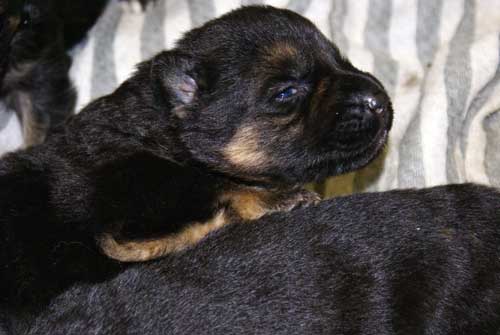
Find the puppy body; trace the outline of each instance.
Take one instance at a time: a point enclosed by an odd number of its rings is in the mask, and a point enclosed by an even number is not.
[[[42,305],[61,290],[75,281],[100,281],[120,270],[122,265],[101,256],[96,237],[107,255],[122,260],[145,260],[190,247],[209,233],[236,219],[255,219],[270,211],[287,210],[299,204],[314,202],[317,198],[297,187],[302,183],[359,168],[374,158],[383,147],[392,121],[390,102],[380,83],[370,75],[355,69],[309,21],[292,12],[265,7],[249,7],[231,13],[187,34],[176,49],[165,52],[139,66],[137,73],[112,94],[95,101],[74,117],[46,143],[5,157],[0,163],[0,222],[0,242],[5,251],[0,256],[0,263],[6,265],[0,275],[3,308],[21,313],[25,309]],[[281,34],[268,34],[277,27]]]
[[[266,216],[251,225],[242,223],[228,226],[188,251],[171,255],[158,261],[132,266],[112,280],[93,285],[79,284],[60,295],[40,315],[24,317],[21,323],[12,318],[11,331],[26,334],[76,334],[97,332],[101,334],[191,334],[195,333],[218,334],[418,334],[460,335],[477,334],[497,335],[500,329],[500,192],[488,188],[471,185],[456,185],[426,189],[364,194],[324,201],[317,206]]]

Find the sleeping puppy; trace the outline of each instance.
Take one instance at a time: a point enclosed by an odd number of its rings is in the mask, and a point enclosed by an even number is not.
[[[165,138],[160,148],[152,148],[157,155],[179,164],[168,173],[177,179],[173,186],[175,199],[168,199],[169,214],[159,219],[174,228],[177,222],[198,222],[193,225],[171,230],[172,234],[132,242],[125,234],[118,243],[113,232],[100,239],[101,248],[108,256],[123,261],[139,261],[153,259],[196,243],[209,232],[230,222],[232,214],[247,220],[254,220],[271,211],[288,210],[298,205],[317,201],[317,196],[300,188],[301,184],[362,167],[377,155],[385,142],[391,123],[392,113],[389,99],[380,83],[370,75],[359,71],[339,55],[338,50],[309,22],[290,12],[256,7],[234,12],[188,33],[175,50],[165,53],[142,65],[136,75],[118,92],[107,99],[105,105],[116,102],[151,77],[162,93],[152,92],[147,94],[159,95],[170,111],[170,118],[162,131]],[[141,101],[130,101],[128,106],[147,102],[143,96]],[[130,231],[125,223],[120,230],[125,232]],[[274,26],[278,28],[279,33],[270,33]],[[171,129],[172,134],[165,134],[165,129]],[[178,166],[184,170],[179,174]]]
[[[185,253],[175,254],[161,260],[131,267],[113,279],[99,284],[89,285],[78,284],[62,294],[37,316],[11,318],[12,334],[102,334],[267,334],[410,335],[414,334],[459,335],[499,335],[500,329],[500,192],[488,188],[471,185],[456,185],[424,189],[362,194],[325,201],[318,205],[285,213],[278,213],[264,217],[254,224],[234,224],[223,229]]]
[[[63,46],[63,40],[62,27],[50,0],[3,0],[0,9],[0,55],[2,66],[2,71],[0,75],[0,113],[15,111],[21,122],[25,147],[41,143],[45,138],[73,112],[76,95],[71,84],[68,73],[71,62]]]
[[[1,297],[8,303],[21,304],[76,278],[100,272],[92,262],[103,262],[103,267],[113,266],[96,257],[96,237],[104,254],[122,261],[148,260],[193,246],[209,233],[235,220],[254,220],[269,212],[286,210],[317,201],[316,195],[303,190],[301,184],[362,167],[371,161],[383,148],[392,120],[392,111],[389,99],[382,86],[374,77],[353,67],[310,21],[292,12],[268,7],[247,7],[228,14],[186,34],[174,50],[167,51],[140,65],[136,74],[110,95],[96,100],[67,122],[64,129],[42,145],[8,155],[0,163],[0,212],[0,244],[4,249],[0,256],[0,264],[6,264],[6,271],[0,272]]]

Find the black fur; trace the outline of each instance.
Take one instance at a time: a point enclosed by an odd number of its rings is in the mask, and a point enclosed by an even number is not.
[[[25,316],[11,319],[11,330],[17,334],[255,334],[371,334],[498,335],[500,329],[500,192],[485,187],[470,185],[456,185],[432,188],[418,191],[410,190],[357,195],[326,201],[315,207],[270,215],[253,224],[234,224],[216,233],[191,250],[153,262],[130,267],[114,279],[95,285],[77,284],[56,298],[39,316]]]
[[[100,255],[95,239],[105,233],[119,234],[125,239],[175,233],[193,222],[205,222],[217,212],[236,208],[232,195],[236,192],[252,193],[267,192],[265,202],[289,196],[296,185],[364,166],[381,151],[392,121],[390,101],[379,82],[371,75],[355,69],[311,23],[293,12],[266,7],[247,7],[224,16],[188,33],[175,50],[167,51],[140,65],[137,73],[112,94],[95,101],[69,120],[63,129],[42,145],[8,155],[0,161],[0,243],[3,251],[0,255],[0,302],[2,310],[19,315],[41,308],[63,289],[76,281],[101,281],[117,273],[125,266]],[[368,106],[369,98],[378,104]]]
[[[64,37],[64,46],[67,51],[76,45],[84,39],[90,29],[96,22],[102,13],[105,7],[109,1],[107,0],[51,0],[53,3],[53,8],[57,14],[58,18],[61,23]]]
[[[0,76],[0,100],[8,109],[16,112],[21,120],[25,145],[28,146],[41,143],[49,135],[73,112],[76,95],[69,78],[68,73],[71,63],[64,47],[62,22],[56,14],[54,5],[51,0],[4,0],[5,9],[0,17],[1,42],[3,46],[0,50],[0,55],[3,65],[3,70]]]

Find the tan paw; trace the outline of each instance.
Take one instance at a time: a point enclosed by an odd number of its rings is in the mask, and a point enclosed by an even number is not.
[[[298,208],[302,208],[317,204],[321,200],[320,196],[316,193],[305,189],[294,190],[290,196],[285,198],[276,204],[275,211],[289,211]]]

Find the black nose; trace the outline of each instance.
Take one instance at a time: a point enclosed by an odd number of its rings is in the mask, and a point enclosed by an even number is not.
[[[371,93],[366,94],[362,99],[364,104],[368,111],[373,112],[371,113],[381,114],[384,112],[387,107],[389,100],[388,95],[383,92],[379,92],[375,94]]]
[[[335,125],[334,130],[340,134],[361,134],[370,137],[374,136],[383,127],[387,127],[388,114],[390,113],[390,100],[387,94],[383,91],[371,85],[367,85],[368,87],[363,90],[354,91],[351,96],[346,99],[347,103],[344,107],[339,108],[340,112],[336,113]]]

